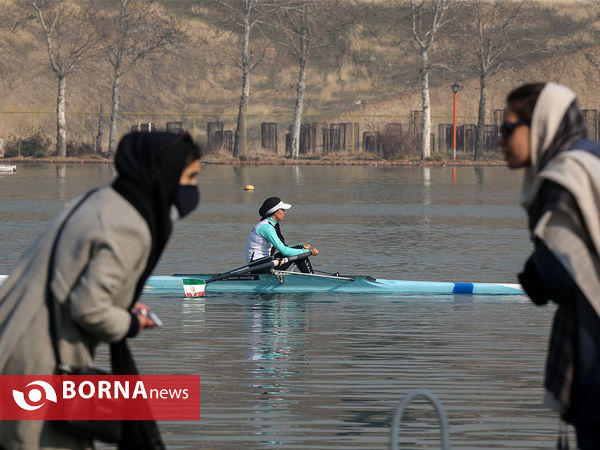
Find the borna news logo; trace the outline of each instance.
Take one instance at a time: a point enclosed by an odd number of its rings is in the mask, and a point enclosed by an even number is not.
[[[57,403],[57,396],[53,387],[47,382],[39,380],[35,380],[26,385],[26,388],[32,386],[38,386],[42,389],[32,388],[27,392],[27,399],[32,403],[30,404],[25,398],[25,393],[17,390],[12,390],[13,399],[19,407],[27,411],[33,411],[39,409],[45,404],[47,400],[51,402]],[[42,390],[44,394],[42,397]]]
[[[105,375],[54,375],[50,376],[0,375],[0,420],[200,420],[200,377],[196,375],[147,375],[127,376]]]

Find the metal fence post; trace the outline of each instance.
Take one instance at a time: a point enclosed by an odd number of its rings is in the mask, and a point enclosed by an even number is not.
[[[196,117],[194,114],[193,119],[193,132],[192,134],[194,142],[196,139]]]

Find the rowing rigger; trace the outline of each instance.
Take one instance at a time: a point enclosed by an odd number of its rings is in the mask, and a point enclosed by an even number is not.
[[[288,263],[305,259],[312,255],[310,251],[298,255],[282,258],[275,258],[271,255],[251,262],[246,265],[222,274],[214,275],[207,279],[194,275],[172,275],[181,277],[184,292],[187,297],[195,297],[204,296],[206,284],[210,283],[234,278],[250,272],[259,273],[265,270],[271,270],[275,267],[281,266]]]

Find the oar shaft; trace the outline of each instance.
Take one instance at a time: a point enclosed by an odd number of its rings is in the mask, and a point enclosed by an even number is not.
[[[273,257],[262,258],[240,268],[215,276],[205,281],[209,283],[225,279],[231,276],[244,274],[253,271],[257,271],[283,264],[300,260],[305,259],[311,256],[311,252],[309,251],[301,254],[283,258],[276,261],[271,258]],[[270,259],[272,260],[257,264],[260,260]]]
[[[232,270],[218,275],[206,281],[206,283],[220,280],[226,278],[231,275],[235,275],[240,273],[244,273],[251,270],[256,270],[256,267],[265,263],[269,263],[273,261],[273,256],[268,256],[256,260],[251,262],[246,265]]]
[[[262,264],[256,265],[251,266],[249,265],[233,270],[223,274],[218,275],[207,280],[206,279],[206,283],[217,281],[227,278],[231,276],[237,275],[249,272],[255,270],[259,270],[263,268],[273,264],[272,260],[271,262],[267,262]]]

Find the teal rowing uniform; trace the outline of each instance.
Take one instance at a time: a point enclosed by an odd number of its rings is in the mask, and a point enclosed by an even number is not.
[[[285,245],[279,238],[275,229],[276,221],[271,216],[262,220],[254,227],[249,236],[246,250],[247,262],[262,258],[266,256],[270,256],[272,247],[274,247],[278,252],[287,257],[305,253],[307,250],[302,248],[302,242],[294,246],[299,248],[295,248]]]

